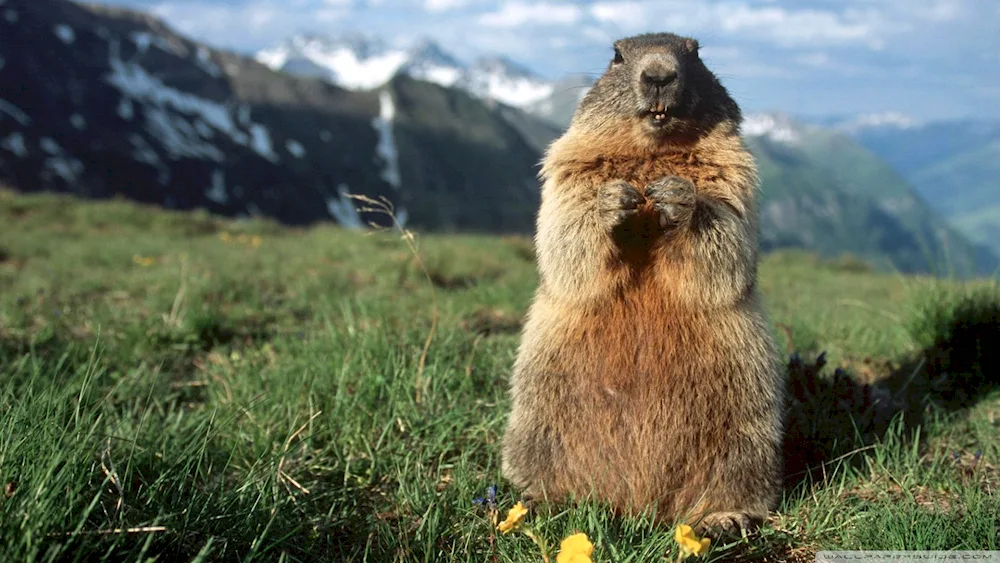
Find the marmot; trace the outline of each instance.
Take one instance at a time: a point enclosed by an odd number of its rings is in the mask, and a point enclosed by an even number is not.
[[[682,517],[709,533],[740,530],[760,523],[778,500],[782,479],[781,453],[785,383],[771,330],[757,290],[758,233],[756,204],[757,166],[739,136],[741,109],[699,57],[697,40],[660,32],[622,39],[614,43],[614,58],[578,108],[567,131],[549,147],[541,167],[542,197],[537,219],[536,248],[540,282],[525,321],[511,382],[512,409],[502,444],[502,474],[528,498],[553,500],[591,496],[628,515],[653,507],[659,523]]]

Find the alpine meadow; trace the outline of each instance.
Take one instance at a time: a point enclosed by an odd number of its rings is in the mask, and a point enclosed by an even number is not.
[[[521,529],[504,534],[493,527],[519,499],[500,477],[498,445],[508,407],[506,388],[521,319],[537,281],[529,238],[422,235],[388,229],[364,234],[335,227],[291,228],[262,220],[239,221],[152,208],[121,200],[89,202],[56,195],[19,195],[5,190],[0,201],[4,237],[0,251],[0,480],[0,555],[11,561],[537,561],[543,556],[527,529],[553,557],[560,540],[581,531],[592,541],[594,561],[646,561],[676,558],[681,550],[672,533],[644,518],[618,519],[590,501],[530,513]],[[704,560],[810,561],[819,549],[997,549],[1000,397],[994,392],[1000,287],[993,281],[954,281],[873,271],[856,259],[827,260],[791,251],[769,254],[762,263],[762,289],[789,364],[790,390],[786,486],[779,509],[755,536],[711,545]]]
[[[966,0],[801,1],[765,0],[0,0],[0,562],[501,563],[817,562],[825,551],[994,551],[1000,555],[1000,75],[996,72],[997,5]]]

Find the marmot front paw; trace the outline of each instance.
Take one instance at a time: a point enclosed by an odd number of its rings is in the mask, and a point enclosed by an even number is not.
[[[687,223],[692,217],[696,200],[694,184],[689,180],[676,176],[666,176],[651,183],[646,187],[645,196],[652,203],[658,215],[659,224],[661,228],[673,228]]]
[[[601,220],[609,229],[621,224],[627,219],[636,214],[644,198],[638,190],[627,182],[619,180],[602,185],[598,190],[597,201],[597,209]]]
[[[700,532],[707,536],[715,538],[732,537],[737,537],[757,530],[761,524],[760,520],[752,517],[748,513],[738,512],[714,512],[705,516],[697,527]]]

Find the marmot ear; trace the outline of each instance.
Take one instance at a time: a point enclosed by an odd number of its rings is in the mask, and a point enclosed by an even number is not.
[[[699,42],[695,39],[690,39],[690,38],[686,40],[685,45],[687,49],[690,53],[697,53],[700,47]]]

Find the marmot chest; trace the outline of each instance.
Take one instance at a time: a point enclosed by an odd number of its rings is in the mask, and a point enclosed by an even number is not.
[[[642,191],[650,183],[666,176],[678,176],[691,181],[697,187],[708,182],[716,181],[724,175],[721,167],[713,163],[705,161],[695,153],[671,153],[638,158],[613,158],[599,159],[595,164],[594,174],[595,180],[601,183],[611,180],[624,180]]]
[[[563,357],[573,365],[565,367],[582,379],[579,383],[624,391],[638,387],[661,384],[691,377],[706,369],[705,359],[717,356],[719,342],[709,321],[704,314],[678,307],[653,291],[635,290],[610,301],[600,308],[581,314],[568,326]]]

